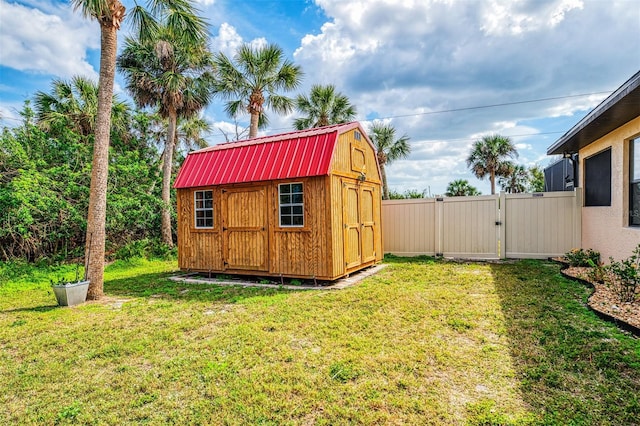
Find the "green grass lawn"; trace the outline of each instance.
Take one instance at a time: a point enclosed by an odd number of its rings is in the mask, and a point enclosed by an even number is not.
[[[0,263],[0,424],[261,424],[284,425],[403,424],[476,424],[634,425],[640,423],[640,342],[599,319],[585,307],[588,291],[583,285],[561,278],[558,265],[536,261],[496,264],[468,264],[418,259],[389,258],[386,270],[342,291],[292,291],[176,283],[165,278],[177,268],[175,262],[139,260],[112,264],[106,270],[105,299],[71,308],[58,308],[48,281],[73,272],[71,267],[46,268]]]

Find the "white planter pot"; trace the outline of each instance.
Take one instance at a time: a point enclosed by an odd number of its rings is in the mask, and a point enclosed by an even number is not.
[[[61,306],[74,306],[85,302],[90,281],[82,281],[61,285],[52,285],[52,287],[58,303]]]

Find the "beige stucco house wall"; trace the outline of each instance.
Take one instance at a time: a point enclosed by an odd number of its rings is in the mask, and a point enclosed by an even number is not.
[[[611,147],[611,206],[582,206],[582,247],[595,249],[600,251],[602,260],[607,262],[610,256],[618,260],[629,257],[632,251],[640,242],[640,227],[628,226],[629,218],[629,148],[630,140],[640,136],[640,116],[588,145],[579,151],[580,170],[585,170],[584,160],[589,157]],[[580,177],[580,187],[584,187],[584,172]]]
[[[550,155],[562,155],[567,158],[578,159],[579,167],[579,187],[585,193],[586,175],[585,163],[595,155],[611,148],[611,199],[609,205],[588,206],[584,196],[585,204],[581,207],[582,225],[581,247],[585,249],[591,248],[600,252],[602,261],[608,263],[610,257],[619,260],[629,257],[634,249],[640,242],[640,226],[631,226],[630,221],[630,211],[635,209],[630,203],[630,147],[634,139],[640,138],[640,70],[615,91],[581,120],[546,151]],[[595,170],[606,170],[606,168],[598,168]]]

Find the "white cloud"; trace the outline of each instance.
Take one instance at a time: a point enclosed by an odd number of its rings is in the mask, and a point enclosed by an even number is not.
[[[17,126],[23,122],[23,120],[19,113],[22,109],[24,105],[23,103],[13,102],[3,102],[0,106],[0,127],[9,127],[9,128]]]
[[[196,3],[201,4],[205,6],[210,6],[215,4],[215,0],[195,0]]]
[[[237,49],[243,42],[242,38],[234,27],[225,22],[220,25],[217,36],[212,38],[211,43],[211,48],[214,53],[219,51],[230,57],[232,57]]]
[[[0,64],[21,71],[50,74],[66,78],[76,75],[82,75],[97,79],[97,73],[87,60],[87,49],[99,49],[99,28],[96,22],[83,19],[79,14],[75,14],[69,6],[54,8],[48,3],[39,8],[48,11],[55,9],[51,13],[18,4],[0,0],[0,20],[2,27],[0,34],[0,42],[2,49]]]
[[[221,52],[229,57],[233,57],[240,46],[245,43],[242,37],[237,32],[236,28],[225,22],[220,25],[217,36],[211,38],[211,50],[214,52]],[[263,37],[259,37],[248,42],[252,48],[259,48],[267,45],[267,40]]]
[[[328,18],[318,33],[306,34],[293,56],[306,73],[304,90],[312,84],[333,84],[357,106],[359,120],[394,117],[393,124],[400,134],[407,133],[414,148],[409,160],[390,165],[388,175],[391,186],[416,188],[414,179],[421,179],[433,186],[454,170],[467,174],[472,184],[479,182],[469,174],[463,161],[474,138],[490,133],[521,135],[514,139],[522,148],[520,162],[527,163],[539,161],[556,136],[538,135],[553,117],[580,116],[596,105],[606,94],[484,108],[471,108],[477,106],[507,104],[520,101],[613,90],[640,68],[640,29],[637,25],[638,13],[630,13],[628,0],[552,0],[543,2],[532,0],[478,2],[463,0],[350,0],[315,0]],[[629,28],[629,33],[620,32],[619,28]]]
[[[565,0],[541,2],[536,0],[528,1],[516,1],[508,2],[493,0],[488,2],[483,2],[481,14],[484,23],[481,28],[486,33],[492,35],[516,35],[528,32],[544,30],[554,27],[563,21],[568,13],[575,9],[583,9],[583,2],[579,0]]]
[[[609,94],[597,94],[586,97],[572,98],[563,100],[556,104],[546,110],[549,117],[571,116],[577,111],[588,111],[596,107]]]

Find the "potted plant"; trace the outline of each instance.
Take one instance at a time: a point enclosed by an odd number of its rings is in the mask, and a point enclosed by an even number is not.
[[[75,281],[69,281],[64,278],[59,278],[57,281],[51,280],[52,289],[59,305],[62,306],[74,306],[85,302],[90,281],[86,277],[86,268],[85,271],[85,275],[81,281],[79,278],[79,267],[76,267],[76,274]]]

